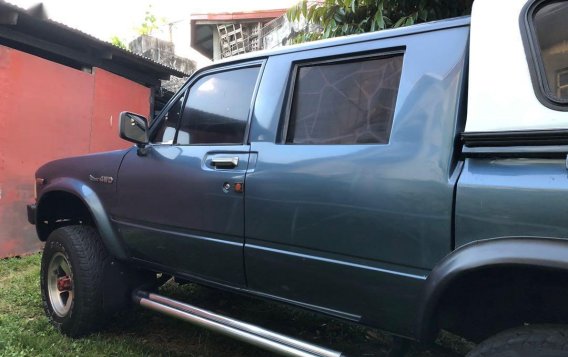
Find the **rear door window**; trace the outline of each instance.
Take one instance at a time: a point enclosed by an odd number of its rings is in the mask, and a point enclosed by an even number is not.
[[[402,68],[402,54],[361,58],[301,65],[297,67],[286,140],[287,144],[387,144],[389,140]]]

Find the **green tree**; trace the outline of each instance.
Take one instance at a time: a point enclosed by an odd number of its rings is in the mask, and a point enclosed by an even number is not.
[[[470,13],[473,0],[325,0],[310,5],[308,0],[302,0],[296,5],[289,9],[287,13],[288,20],[295,21],[305,18],[308,24],[319,25],[321,31],[300,33],[292,42],[302,42],[320,39],[374,31],[411,25],[423,22],[466,15]]]
[[[127,49],[127,47],[123,40],[118,37],[118,36],[115,35],[111,37],[110,42],[114,45],[123,49]]]
[[[160,19],[160,24],[156,16],[152,12],[152,7],[153,6],[149,5],[147,11],[146,9],[144,21],[139,27],[135,28],[139,35],[151,35],[153,31],[159,28],[159,26],[165,23],[165,19]]]

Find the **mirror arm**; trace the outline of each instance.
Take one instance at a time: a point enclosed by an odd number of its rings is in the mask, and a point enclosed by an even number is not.
[[[147,144],[143,143],[138,143],[136,144],[137,148],[137,155],[140,156],[146,156],[148,152],[148,149]]]

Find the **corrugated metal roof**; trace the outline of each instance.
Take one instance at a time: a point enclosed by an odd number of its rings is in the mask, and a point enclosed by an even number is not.
[[[189,75],[171,67],[164,65],[146,57],[121,48],[103,40],[59,22],[46,18],[45,13],[36,8],[30,11],[13,4],[0,0],[0,44],[6,45],[31,52],[45,53],[47,57],[62,58],[69,57],[72,61],[81,62],[85,60],[85,64],[100,67],[126,77],[136,77],[136,72],[143,76],[159,79],[165,79],[171,75],[179,77],[185,77]],[[69,49],[68,53],[58,50],[63,48]],[[87,58],[92,56],[92,61]]]

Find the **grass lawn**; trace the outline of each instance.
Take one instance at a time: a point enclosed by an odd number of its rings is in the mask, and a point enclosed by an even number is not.
[[[39,269],[41,254],[0,260],[0,356],[207,356],[272,356],[271,353],[156,313],[136,308],[115,317],[105,331],[77,340],[61,336],[48,322],[43,311],[39,290]],[[385,356],[391,342],[390,337],[375,330],[360,327],[281,305],[192,285],[180,286],[172,282],[161,288],[163,294],[184,301],[283,333],[341,351],[350,356]],[[408,353],[408,357],[429,356],[452,357],[465,355],[472,345],[448,334],[443,334],[436,344],[428,348],[414,344]]]

